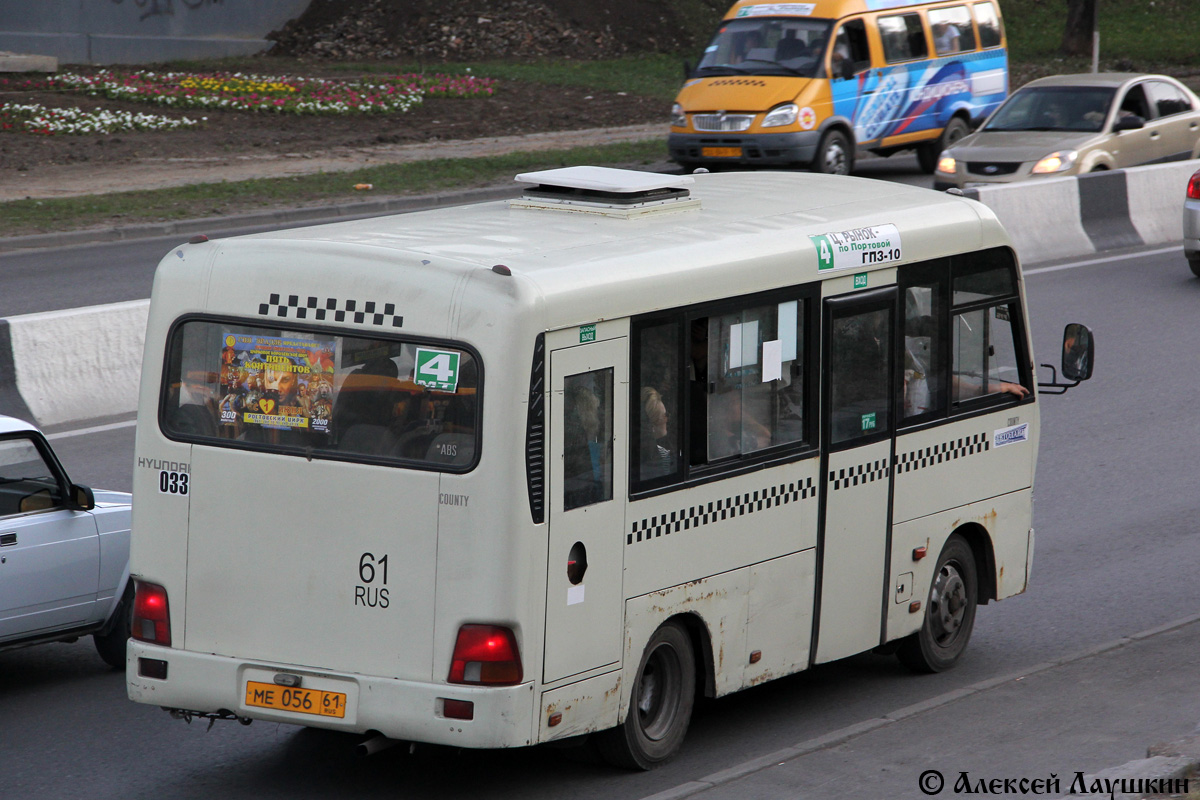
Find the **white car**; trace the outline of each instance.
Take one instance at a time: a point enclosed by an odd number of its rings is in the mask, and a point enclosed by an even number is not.
[[[130,493],[95,490],[71,482],[45,437],[36,427],[13,417],[0,416],[0,650],[56,641],[73,641],[83,635],[92,635],[101,658],[111,666],[123,668],[132,610],[132,584],[129,579]]]
[[[1184,206],[1183,217],[1184,253],[1194,274],[1200,278],[1200,171],[1196,171],[1191,177],[1188,183]]]

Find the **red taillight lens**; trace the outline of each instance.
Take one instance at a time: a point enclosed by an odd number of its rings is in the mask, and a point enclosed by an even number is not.
[[[1192,175],[1189,181],[1187,191],[1187,197],[1190,199],[1200,200],[1200,170]]]
[[[167,646],[171,645],[171,638],[167,592],[162,586],[138,581],[136,587],[131,634],[135,640]]]
[[[483,625],[463,625],[459,630],[448,679],[449,683],[485,685],[514,685],[520,683],[523,675],[519,652],[514,633],[506,627]]]

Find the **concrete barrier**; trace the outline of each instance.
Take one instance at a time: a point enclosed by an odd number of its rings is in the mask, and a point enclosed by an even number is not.
[[[989,206],[1005,226],[1023,263],[1030,264],[1123,248],[1182,241],[1182,203],[1188,179],[1200,166],[1200,159],[1060,178],[1043,179],[967,189],[962,193]]]
[[[1,412],[32,419],[42,426],[128,413],[136,410],[148,312],[149,299],[121,303],[17,316],[5,320],[10,348],[12,370],[0,379],[0,401],[6,401]],[[5,354],[0,355],[0,368],[5,367]]]
[[[116,304],[18,316],[0,320],[0,413],[24,417],[45,426],[135,412],[149,304],[148,299]],[[1124,247],[1182,242],[1182,204],[1187,180],[1200,166],[1198,160],[1087,175],[967,189],[964,194],[989,206],[1008,230],[1023,263],[1029,265]]]

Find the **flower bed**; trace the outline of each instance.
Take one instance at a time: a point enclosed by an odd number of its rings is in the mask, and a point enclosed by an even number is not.
[[[14,130],[43,135],[70,134],[82,135],[91,134],[104,134],[134,130],[172,130],[200,125],[205,119],[174,118],[157,115],[116,110],[96,109],[89,111],[76,107],[50,108],[37,104],[4,103],[0,107],[0,130]]]
[[[65,73],[47,80],[48,88],[59,88],[115,100],[128,100],[178,108],[202,108],[301,114],[403,113],[418,105],[424,96],[451,97],[487,96],[494,92],[495,80],[465,75],[426,75],[410,74],[355,81],[316,78],[263,76],[239,73],[159,73],[144,71],[125,73],[106,70],[90,74]]]

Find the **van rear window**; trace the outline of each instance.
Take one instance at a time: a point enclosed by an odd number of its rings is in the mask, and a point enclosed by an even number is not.
[[[459,472],[470,470],[477,463],[481,369],[476,356],[466,348],[385,338],[365,338],[315,330],[288,330],[212,320],[191,319],[176,325],[171,334],[161,399],[160,426],[168,437],[184,441],[334,459],[381,462]]]

